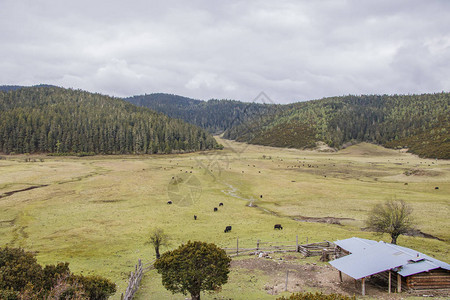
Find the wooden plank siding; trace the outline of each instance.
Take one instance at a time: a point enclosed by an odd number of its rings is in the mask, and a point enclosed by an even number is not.
[[[437,269],[424,272],[405,277],[401,277],[402,279],[401,285],[403,290],[411,289],[414,290],[439,289],[450,289],[450,271],[442,269]],[[392,272],[391,283],[391,289],[393,293],[397,284],[397,272]],[[375,275],[380,278],[381,278],[388,283],[388,271],[379,273]]]
[[[427,272],[418,273],[407,277],[406,282],[407,287],[413,289],[417,290],[428,289],[450,289],[450,271],[442,269],[434,269],[436,270],[431,270]]]

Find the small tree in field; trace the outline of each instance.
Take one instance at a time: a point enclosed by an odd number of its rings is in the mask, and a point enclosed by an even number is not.
[[[160,259],[156,261],[154,265],[157,270],[162,276],[162,283],[164,287],[173,293],[182,293],[186,296],[189,292],[192,300],[200,300],[200,291],[219,291],[222,285],[227,282],[231,259],[226,254],[224,250],[219,248],[214,244],[196,241],[189,242],[172,251],[169,251],[163,254]]]
[[[169,243],[170,239],[168,235],[160,228],[156,228],[150,232],[149,241],[148,239],[147,244],[151,244],[154,248],[156,253],[156,258],[158,259],[160,258],[160,254],[159,250],[161,246],[167,246],[171,243]]]
[[[382,234],[383,233],[388,233],[391,237],[391,244],[397,244],[397,238],[402,234],[404,234],[413,229],[413,221],[411,217],[412,212],[412,208],[402,200],[398,201],[387,201],[383,204],[378,204],[373,207],[366,222],[367,226],[371,229]]]

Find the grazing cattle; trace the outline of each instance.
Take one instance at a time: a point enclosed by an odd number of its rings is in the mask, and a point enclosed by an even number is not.
[[[214,209],[214,212],[217,212],[218,210],[218,208],[216,206]]]
[[[440,188],[439,187],[435,187],[436,190]]]
[[[260,195],[260,198],[263,198],[263,195]]]
[[[225,231],[224,229],[224,233],[230,232],[232,228],[232,226],[226,226]]]
[[[167,204],[172,204],[172,201],[168,201]]]
[[[282,230],[284,228],[280,225],[282,224],[275,224],[274,227],[274,229],[277,229]]]
[[[194,215],[194,220],[197,220],[197,217],[198,216]]]
[[[223,206],[223,203],[219,203],[219,206]]]

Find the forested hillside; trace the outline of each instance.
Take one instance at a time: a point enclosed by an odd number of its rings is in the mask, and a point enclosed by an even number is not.
[[[146,153],[167,153],[192,151],[210,149],[219,147],[213,137],[204,130],[196,126],[188,124],[180,120],[173,119],[145,108],[137,107],[122,100],[78,90],[73,90],[54,87],[32,87],[18,89],[7,92],[0,91],[0,151],[4,153],[34,153],[38,152],[53,153],[100,153],[111,154]]]
[[[0,91],[4,91],[6,92],[20,89],[22,88],[26,88],[26,86],[12,85],[1,85],[0,87]],[[32,86],[35,87],[56,87],[52,85],[41,84],[39,85]]]
[[[377,95],[335,97],[287,105],[276,114],[271,116],[263,116],[245,124],[232,128],[225,132],[224,137],[230,139],[257,144],[282,147],[309,148],[314,147],[317,141],[322,141],[335,148],[340,148],[345,144],[351,142],[371,142],[394,148],[409,148],[409,151],[425,157],[450,159],[450,93],[437,93],[436,94],[379,96]]]
[[[147,107],[167,115],[170,117],[181,119],[192,124],[199,126],[215,134],[221,133],[227,129],[253,119],[254,117],[264,115],[270,113],[277,105],[271,105],[252,103],[248,103],[230,100],[217,100],[201,101],[175,95],[157,93],[148,95],[136,96],[124,99],[136,105]]]

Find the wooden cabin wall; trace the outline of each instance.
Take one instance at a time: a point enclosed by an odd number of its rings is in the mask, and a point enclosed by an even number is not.
[[[407,277],[407,286],[412,289],[450,289],[450,271],[442,269],[435,269],[428,272],[424,272]]]

